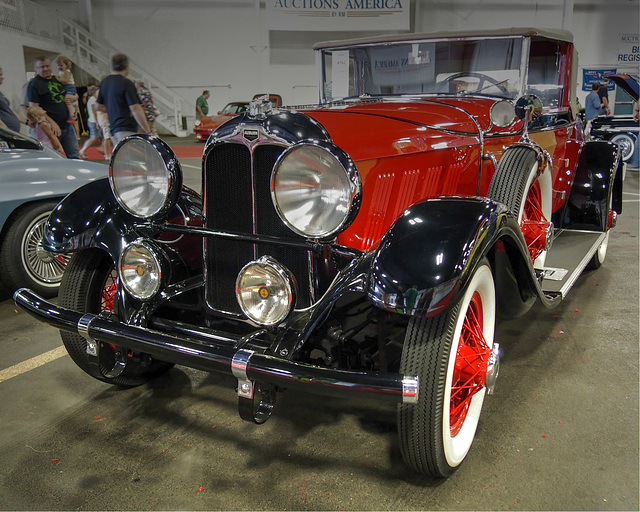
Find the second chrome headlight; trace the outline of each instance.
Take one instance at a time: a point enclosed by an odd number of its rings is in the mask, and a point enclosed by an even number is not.
[[[329,143],[320,143],[312,144],[304,143],[293,146],[283,153],[275,164],[271,179],[271,188],[273,203],[283,221],[294,231],[303,236],[317,239],[330,237],[344,230],[354,219],[360,204],[361,184],[360,177],[354,163],[343,151]]]

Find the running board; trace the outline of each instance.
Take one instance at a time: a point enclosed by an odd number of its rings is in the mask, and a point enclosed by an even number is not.
[[[608,233],[585,231],[563,230],[554,240],[551,248],[546,257],[543,278],[541,286],[545,294],[552,295],[559,295],[564,298],[582,272],[587,266],[605,238]]]

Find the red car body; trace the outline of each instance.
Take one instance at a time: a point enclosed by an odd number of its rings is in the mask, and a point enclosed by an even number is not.
[[[559,304],[586,268],[599,268],[606,256],[610,230],[622,208],[623,165],[618,147],[606,141],[585,141],[576,108],[577,57],[568,31],[508,29],[467,33],[409,34],[324,43],[315,46],[321,73],[319,105],[278,108],[266,97],[255,98],[244,112],[220,125],[209,137],[203,153],[203,197],[181,186],[182,174],[172,150],[158,138],[139,135],[126,139],[112,156],[110,182],[84,187],[64,200],[50,217],[43,244],[54,253],[75,250],[58,306],[22,289],[15,301],[37,317],[61,329],[66,348],[85,373],[117,385],[138,385],[166,371],[172,362],[236,376],[240,417],[259,424],[269,419],[279,392],[292,388],[330,396],[353,396],[397,403],[399,447],[405,461],[412,469],[438,477],[448,477],[461,465],[471,447],[485,398],[493,392],[499,371],[500,347],[493,335],[497,318],[524,315],[537,300],[549,309]]]

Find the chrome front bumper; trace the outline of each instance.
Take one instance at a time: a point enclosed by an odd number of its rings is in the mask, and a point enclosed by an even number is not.
[[[197,331],[172,333],[129,325],[97,315],[79,312],[61,307],[42,298],[30,290],[22,288],[14,293],[14,300],[17,305],[36,318],[58,329],[79,334],[87,340],[87,352],[90,357],[96,350],[96,343],[107,343],[150,355],[156,359],[208,371],[232,374],[239,380],[238,393],[240,398],[252,398],[254,383],[260,383],[287,388],[295,388],[312,393],[329,396],[370,398],[398,403],[416,403],[418,398],[418,378],[390,373],[344,371],[297,362],[262,353],[263,349],[251,343],[251,336],[242,338],[223,333],[206,335],[199,339]]]

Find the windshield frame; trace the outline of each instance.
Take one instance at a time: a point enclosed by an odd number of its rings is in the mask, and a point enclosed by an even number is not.
[[[327,74],[326,63],[331,60],[333,51],[351,51],[356,49],[389,48],[394,46],[427,43],[442,43],[477,42],[499,40],[521,40],[520,59],[519,67],[517,69],[519,76],[519,84],[511,96],[503,96],[512,100],[523,95],[527,87],[528,75],[528,65],[531,37],[523,34],[511,34],[506,35],[484,37],[474,36],[466,37],[420,38],[394,41],[374,42],[359,44],[349,44],[324,47],[316,49],[316,64],[318,75],[319,100],[321,104],[329,104],[356,99],[362,97],[413,97],[452,96],[456,97],[485,96],[499,98],[499,95],[486,93],[482,91],[470,91],[466,94],[445,92],[378,93],[367,95],[357,95],[332,98],[327,97]]]

